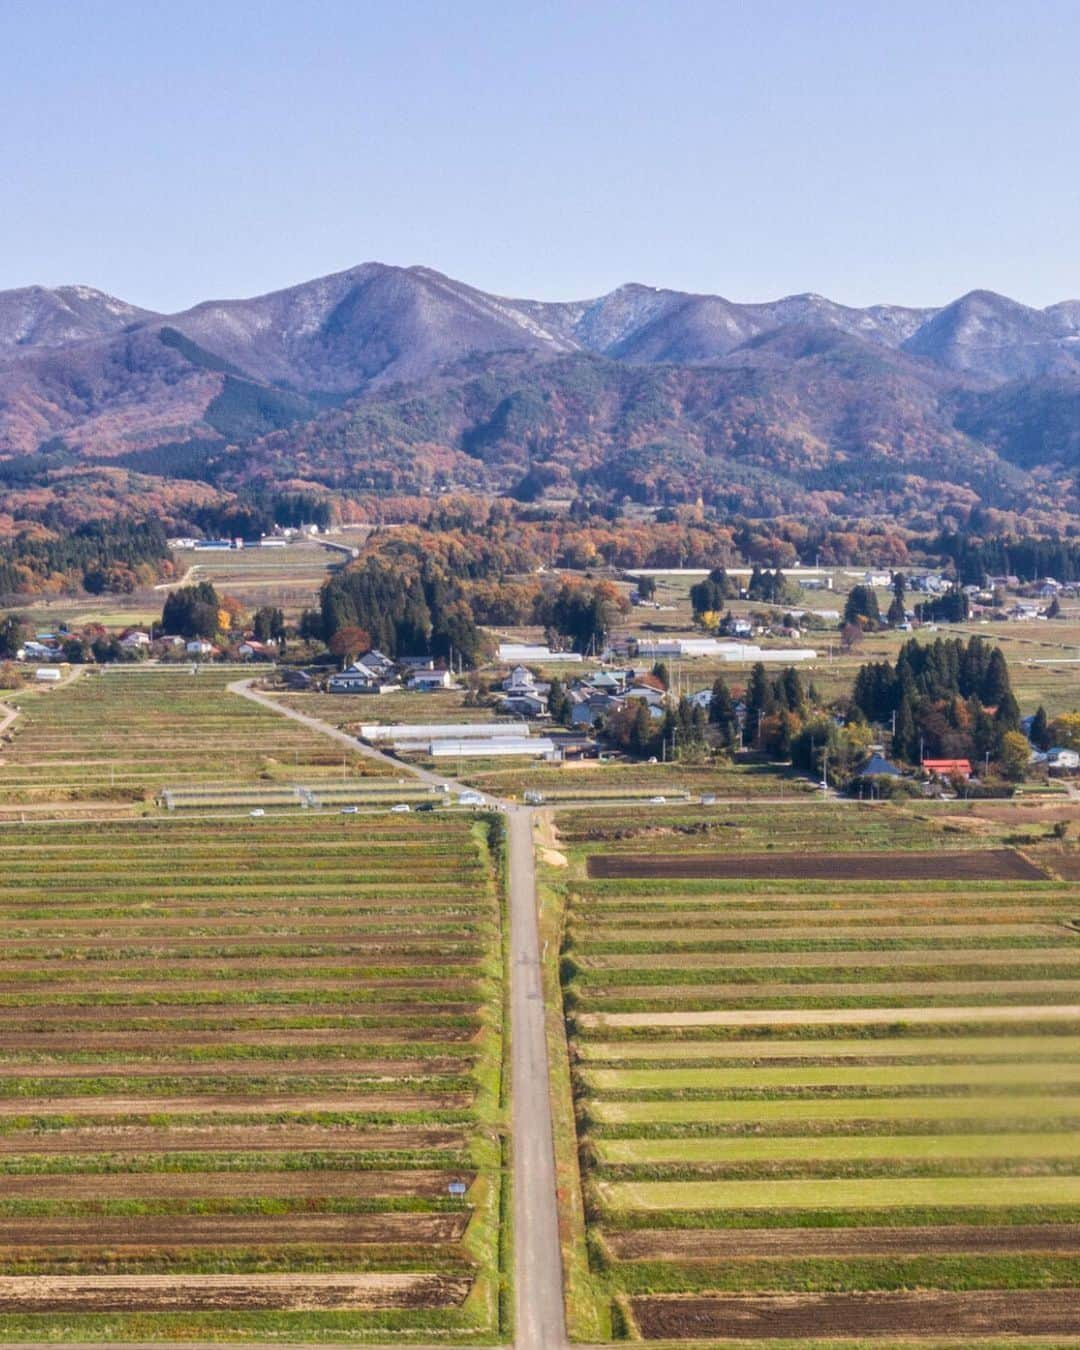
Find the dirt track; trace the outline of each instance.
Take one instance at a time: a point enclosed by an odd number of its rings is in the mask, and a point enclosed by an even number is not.
[[[1046,880],[1045,874],[1012,849],[1001,850],[873,853],[773,853],[712,855],[604,854],[588,857],[588,876],[597,879],[789,879],[847,881],[965,881]]]
[[[161,1310],[199,1311],[221,1309],[286,1309],[293,1310],[419,1308],[456,1306],[463,1302],[472,1283],[469,1278],[421,1274],[367,1274],[363,1275],[197,1276],[68,1276],[0,1277],[0,1311],[21,1313],[69,1311],[122,1312]]]
[[[635,1230],[605,1233],[605,1242],[618,1260],[667,1260],[676,1261],[822,1257],[836,1258],[963,1253],[1080,1252],[1080,1225],[1051,1224],[1024,1226],[965,1226],[828,1229],[793,1229]]]
[[[1007,1291],[701,1297],[642,1297],[631,1300],[634,1317],[646,1339],[707,1337],[745,1339],[774,1338],[814,1339],[835,1336],[860,1337],[1034,1335],[1074,1337],[1080,1324],[1080,1292],[1069,1290]]]

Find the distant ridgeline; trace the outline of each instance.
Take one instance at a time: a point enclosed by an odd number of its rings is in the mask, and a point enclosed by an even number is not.
[[[68,588],[81,588],[91,593],[127,593],[158,578],[169,554],[165,530],[160,520],[120,520],[90,523],[48,538],[25,533],[0,545],[0,595],[35,594],[59,585]]]

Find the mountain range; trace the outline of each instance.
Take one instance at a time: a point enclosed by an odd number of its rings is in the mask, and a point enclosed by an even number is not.
[[[952,520],[981,504],[1053,523],[1076,508],[1080,465],[1080,300],[1034,309],[992,292],[974,291],[941,308],[848,307],[811,293],[753,305],[630,283],[591,301],[556,303],[497,297],[425,268],[368,264],[250,300],[207,301],[179,314],[160,315],[83,286],[0,291],[0,479],[10,512],[92,470],[192,482],[231,492],[253,483],[352,492],[415,492],[460,486],[535,498],[576,492],[655,503],[697,500],[749,514],[832,513]]]

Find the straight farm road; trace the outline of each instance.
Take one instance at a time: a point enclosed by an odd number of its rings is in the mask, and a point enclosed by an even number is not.
[[[510,951],[511,1071],[512,1132],[514,1166],[515,1298],[515,1350],[560,1350],[567,1345],[561,1249],[559,1241],[555,1162],[541,974],[532,824],[533,810],[488,795],[487,799],[507,816]],[[432,785],[447,784],[456,791],[465,787],[448,777],[402,763],[317,718],[301,712],[251,688],[251,680],[241,680],[229,686],[230,691],[300,723],[376,761]]]
[[[515,1344],[521,1350],[558,1350],[567,1344],[556,1194],[556,1178],[536,900],[535,866],[532,835],[532,810],[512,806],[508,814],[511,953],[512,1096],[514,1172],[516,1296]]]

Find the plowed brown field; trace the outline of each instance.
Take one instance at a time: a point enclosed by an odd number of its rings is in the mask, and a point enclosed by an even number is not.
[[[588,857],[588,875],[597,879],[789,879],[855,881],[968,881],[1043,880],[1046,874],[1010,848],[1004,850],[873,853],[773,853],[712,855],[604,854]]]
[[[267,1218],[259,1216],[185,1216],[181,1224],[174,1218],[37,1218],[29,1220],[0,1220],[0,1254],[6,1249],[122,1250],[167,1250],[180,1247],[327,1245],[446,1244],[461,1240],[468,1221],[467,1212],[441,1214],[395,1213],[346,1215],[326,1214],[290,1214]]]
[[[0,1277],[0,1312],[56,1312],[67,1311],[118,1312],[175,1310],[194,1311],[257,1309],[289,1310],[419,1308],[451,1307],[461,1305],[471,1285],[471,1279],[420,1274],[302,1275],[267,1276],[74,1276]]]
[[[619,1260],[661,1260],[686,1261],[741,1260],[751,1258],[795,1258],[818,1257],[854,1259],[872,1256],[911,1256],[959,1253],[1080,1252],[1080,1225],[1050,1224],[1027,1226],[1003,1226],[965,1225],[843,1229],[770,1229],[656,1230],[606,1231],[605,1240],[613,1255]]]

